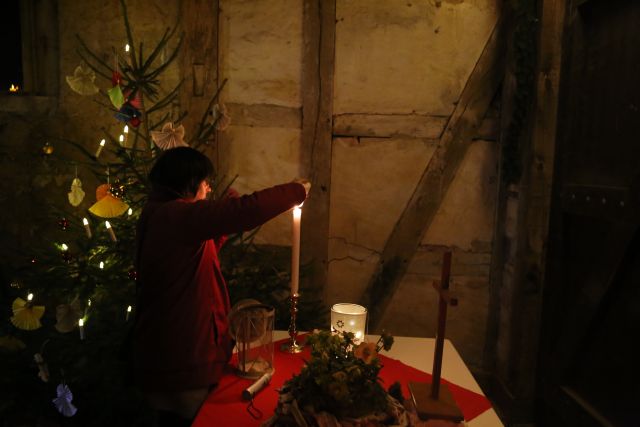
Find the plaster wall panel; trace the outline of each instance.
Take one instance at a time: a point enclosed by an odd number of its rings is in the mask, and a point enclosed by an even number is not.
[[[450,283],[450,287],[459,298],[458,306],[448,308],[445,334],[446,338],[450,339],[466,363],[472,367],[481,367],[489,299],[488,290],[488,279],[462,276],[453,276]],[[435,337],[437,330],[438,302],[438,295],[432,286],[432,280],[439,280],[439,276],[429,276],[413,274],[407,274],[402,281],[382,319],[380,327],[395,335],[406,336]]]
[[[482,141],[473,141],[470,146],[442,203],[431,225],[423,238],[422,245],[441,245],[452,246],[471,251],[480,242],[491,242],[493,238],[494,219],[497,191],[498,147],[494,142]]]
[[[330,208],[330,254],[328,295],[349,295],[357,300],[366,286],[377,261],[377,257],[413,191],[416,183],[435,149],[435,145],[431,140],[411,139],[357,138],[335,138],[333,143],[332,160],[332,186]],[[370,272],[363,275],[362,268]]]
[[[222,96],[225,102],[252,104],[271,104],[298,108],[301,104],[300,86],[301,78],[302,46],[302,2],[297,0],[220,0],[220,56],[219,61],[221,77],[229,79]]]
[[[291,181],[300,175],[299,163],[300,137],[300,130],[296,129],[237,126],[230,126],[224,133],[224,140],[220,143],[221,151],[226,161],[224,172],[229,179],[239,175],[232,187],[242,194],[249,194],[255,191],[283,183]],[[254,241],[258,244],[290,245],[292,217],[287,211],[262,226]],[[304,208],[302,218],[304,222]]]
[[[450,114],[497,20],[497,0],[479,0],[434,2],[430,0],[403,1],[353,0],[338,0],[336,7],[335,81],[334,86],[335,96],[333,110],[334,114],[351,113],[406,114],[410,113],[440,115]]]

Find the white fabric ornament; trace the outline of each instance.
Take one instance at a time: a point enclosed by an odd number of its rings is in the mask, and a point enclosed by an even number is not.
[[[163,126],[161,131],[151,131],[151,136],[154,143],[162,150],[166,150],[177,147],[184,146],[189,146],[184,141],[185,130],[183,124],[174,129],[172,122],[166,122]]]
[[[81,203],[85,196],[85,193],[82,188],[82,184],[79,178],[74,178],[72,182],[68,196],[69,201],[72,206],[77,207]]]
[[[66,76],[66,81],[72,90],[81,95],[95,95],[100,89],[93,83],[96,77],[94,72],[89,67],[85,68],[80,64],[74,71],[73,76]]]

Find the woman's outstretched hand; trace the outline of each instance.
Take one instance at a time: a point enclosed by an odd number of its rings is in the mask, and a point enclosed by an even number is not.
[[[306,199],[309,195],[309,193],[311,188],[311,184],[309,180],[302,178],[297,178],[292,181],[303,185],[305,189],[305,197]]]

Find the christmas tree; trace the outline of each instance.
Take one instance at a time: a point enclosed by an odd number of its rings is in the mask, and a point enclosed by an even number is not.
[[[65,163],[76,170],[67,198],[50,207],[48,214],[56,228],[53,242],[46,239],[32,242],[23,267],[10,273],[6,322],[0,323],[0,352],[3,356],[3,373],[0,377],[0,418],[10,425],[34,425],[42,419],[63,425],[150,425],[154,419],[140,395],[131,385],[132,378],[128,372],[126,338],[135,317],[136,273],[134,268],[136,223],[148,191],[147,173],[160,150],[182,145],[205,149],[230,121],[217,99],[225,83],[220,85],[195,129],[186,130],[181,124],[187,113],[174,111],[182,82],[167,91],[162,86],[162,75],[179,54],[183,37],[177,33],[178,24],[168,29],[151,49],[136,40],[128,18],[125,1],[120,0],[128,44],[123,51],[114,48],[112,63],[90,49],[82,37],[78,36],[79,55],[82,62],[65,80],[77,96],[91,96],[112,112],[113,119],[122,122],[122,133],[118,135],[105,131],[94,147],[60,138],[51,140],[42,148],[49,161]],[[287,305],[289,275],[285,268],[278,268],[287,255],[258,248],[252,244],[254,233],[232,237],[221,255],[224,272],[230,285],[232,300],[259,295],[262,302],[276,306],[278,328],[287,329],[289,320]],[[317,318],[319,303],[308,299],[300,307],[298,327],[302,330],[313,327],[309,319]],[[54,146],[71,146],[77,154],[71,161],[54,153]],[[214,196],[222,194],[231,183],[219,176],[214,183]],[[80,177],[89,175],[99,184],[94,188],[84,188]],[[95,190],[96,197],[87,211],[79,208],[84,198],[92,198]],[[171,54],[161,57],[168,48]]]

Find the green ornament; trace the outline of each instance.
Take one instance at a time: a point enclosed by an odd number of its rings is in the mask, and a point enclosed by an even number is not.
[[[108,90],[108,94],[111,101],[115,108],[119,110],[122,106],[124,103],[124,96],[122,91],[119,85],[115,85],[115,86]]]

